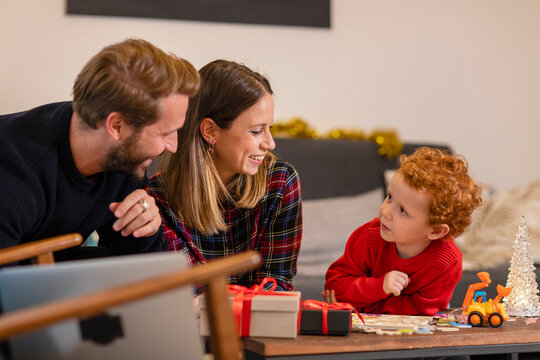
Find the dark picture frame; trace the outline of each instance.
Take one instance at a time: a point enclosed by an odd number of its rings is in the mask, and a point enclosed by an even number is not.
[[[330,0],[151,0],[67,0],[66,14],[77,15],[115,16],[170,19],[217,22],[301,26],[325,28],[330,28]]]

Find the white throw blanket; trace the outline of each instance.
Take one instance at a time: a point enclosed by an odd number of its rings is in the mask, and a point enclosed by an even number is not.
[[[524,215],[530,237],[535,263],[540,264],[540,181],[536,181],[519,188],[500,192],[489,198],[474,212],[472,225],[464,234],[456,239],[456,243],[463,254],[463,269],[478,271],[509,264],[516,235],[522,217]]]

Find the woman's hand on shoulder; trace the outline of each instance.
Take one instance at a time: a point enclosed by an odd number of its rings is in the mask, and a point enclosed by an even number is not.
[[[127,236],[131,235],[135,238],[152,236],[157,232],[161,225],[161,219],[159,211],[154,198],[150,196],[142,189],[137,189],[131,193],[121,202],[114,202],[109,205],[110,209],[117,218],[113,225],[114,231],[120,231],[123,236]]]

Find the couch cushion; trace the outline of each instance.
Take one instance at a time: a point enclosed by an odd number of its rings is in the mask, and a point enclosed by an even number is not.
[[[302,297],[306,299],[310,298],[319,299],[321,291],[324,287],[326,271],[332,262],[336,260],[343,254],[346,242],[353,231],[360,226],[378,216],[378,210],[383,198],[382,188],[380,187],[362,194],[351,196],[309,200],[303,200],[303,235],[300,253],[298,260],[298,272],[293,281],[295,288],[303,293]]]

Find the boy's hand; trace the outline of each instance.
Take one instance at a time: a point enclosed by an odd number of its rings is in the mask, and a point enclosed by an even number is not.
[[[325,302],[326,302],[329,304],[335,303],[336,301],[335,292],[332,288],[332,290],[325,290],[321,292],[323,298]]]
[[[399,296],[404,288],[409,284],[409,280],[408,275],[402,272],[393,270],[387,273],[385,276],[383,284],[383,291],[387,294],[391,293],[395,296]]]

